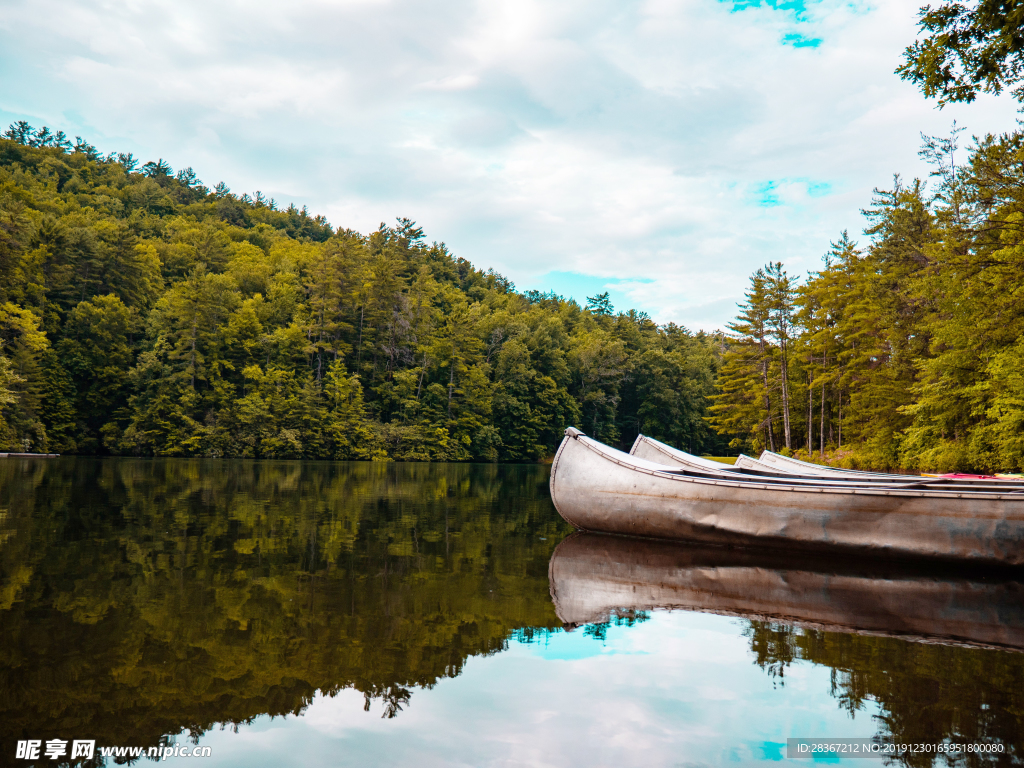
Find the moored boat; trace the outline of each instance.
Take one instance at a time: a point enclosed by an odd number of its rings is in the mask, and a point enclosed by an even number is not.
[[[636,438],[630,451],[631,455],[671,467],[683,468],[691,471],[729,477],[739,475],[784,479],[796,479],[830,484],[836,481],[848,481],[866,485],[912,482],[923,486],[949,488],[957,486],[967,490],[992,489],[1019,490],[1024,489],[1015,479],[996,476],[923,475],[925,476],[877,473],[836,469],[826,474],[811,473],[805,474],[790,468],[783,468],[741,455],[733,466],[712,460],[691,455],[642,434]]]
[[[640,433],[635,440],[629,452],[632,456],[672,467],[682,467],[690,469],[724,474],[735,473],[735,467],[710,459],[693,455],[679,450]]]
[[[549,585],[558,618],[569,626],[606,621],[614,617],[655,610],[676,609],[722,614],[756,620],[780,621],[810,629],[899,637],[913,641],[1024,650],[1024,585],[1016,575],[986,572],[959,573],[955,568],[911,567],[839,557],[796,557],[755,550],[736,550],[576,532],[558,545],[549,562]]]
[[[669,467],[619,451],[589,438],[570,427],[553,461],[550,483],[552,499],[562,517],[579,529],[640,536],[742,545],[756,543],[791,549],[841,548],[879,555],[941,557],[1024,565],[1024,490],[945,481],[934,487],[920,478],[902,478],[897,482],[862,482],[843,479],[725,475]]]
[[[824,477],[835,477],[839,476],[855,478],[888,477],[895,478],[911,476],[832,467],[804,461],[765,450],[757,460],[743,455],[736,462],[741,466],[762,468],[769,467],[785,472],[803,475],[816,475]],[[984,474],[952,472],[940,474],[923,474],[918,477],[935,478],[964,482],[989,484],[996,483],[1015,482],[1024,479],[1024,475],[1010,474],[1002,474],[988,475]]]
[[[905,481],[911,476],[839,470],[830,467],[828,472],[807,471],[802,473],[795,467],[764,462],[745,455],[740,455],[733,466],[687,453],[642,434],[636,438],[630,451],[632,455],[669,466],[727,474],[743,473],[748,474],[764,474],[783,477],[792,476],[826,479],[845,479],[865,481],[876,479],[895,481]],[[932,478],[926,482],[941,483],[942,479]]]
[[[910,477],[922,477],[915,475],[908,475],[888,473],[881,473],[833,467],[804,461],[765,450],[758,459],[741,455],[736,463],[741,466],[756,466],[762,468],[770,468],[776,471],[804,476],[819,476],[825,478],[867,479],[878,478],[906,479]]]

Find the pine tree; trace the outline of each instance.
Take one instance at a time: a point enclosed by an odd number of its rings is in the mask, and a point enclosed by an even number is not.
[[[728,340],[719,379],[720,394],[714,397],[709,420],[721,435],[729,433],[749,437],[755,444],[776,450],[773,422],[776,415],[773,409],[772,362],[774,352],[770,344],[771,296],[768,276],[762,268],[750,277],[750,285],[736,320],[727,326],[733,335]]]
[[[766,266],[763,273],[766,286],[768,309],[766,329],[775,342],[778,362],[778,388],[781,395],[785,445],[790,451],[793,447],[792,440],[790,385],[791,336],[793,332],[793,323],[795,287],[780,261]]]

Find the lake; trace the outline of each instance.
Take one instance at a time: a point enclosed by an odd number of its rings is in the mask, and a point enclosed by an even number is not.
[[[1024,593],[1015,573],[957,573],[948,566],[882,564],[701,548],[572,533],[549,502],[547,466],[59,458],[0,460],[0,764],[67,765],[75,739],[96,743],[91,765],[103,765],[99,747],[167,748],[166,763],[189,762],[172,750],[210,747],[198,766],[420,765],[425,766],[698,766],[817,762],[787,758],[787,738],[873,738],[904,743],[979,742],[999,752],[954,756],[948,765],[1017,765],[1024,761],[1024,652]],[[947,759],[920,752],[895,761],[910,766],[947,765]],[[831,764],[880,765],[831,754],[817,759]],[[40,759],[17,759],[17,750],[40,741]],[[68,754],[47,758],[42,751],[58,739]]]

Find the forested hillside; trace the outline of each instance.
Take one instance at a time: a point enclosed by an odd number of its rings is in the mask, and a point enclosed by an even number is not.
[[[452,255],[442,243],[427,244],[420,228],[404,219],[363,236],[291,206],[283,210],[259,193],[234,195],[222,182],[210,191],[188,167],[175,173],[163,160],[141,164],[129,154],[102,154],[86,142],[17,123],[0,141],[0,450],[89,454],[360,459],[522,461],[550,456],[568,425],[576,425],[605,442],[629,445],[638,430],[699,453],[725,445],[705,421],[724,338],[656,324],[639,312],[615,313],[605,295],[593,297],[586,308],[552,294],[519,293],[507,279]]]
[[[980,138],[958,165],[955,137],[926,140],[923,154],[935,164],[933,178],[875,191],[862,243],[845,233],[832,244],[821,269],[800,280],[776,262],[755,273],[730,335],[695,333],[674,325],[658,326],[641,312],[615,312],[605,295],[592,297],[586,307],[552,294],[517,292],[508,279],[456,257],[407,219],[364,235],[256,194],[234,195],[222,182],[210,191],[191,172],[121,154],[102,155],[88,143],[16,123],[0,142],[0,450],[94,454],[427,460],[530,461],[552,454],[566,426],[575,425],[603,441],[626,447],[639,431],[696,453],[773,448],[846,465],[927,470],[1019,470],[1024,462],[1024,132]]]
[[[847,465],[932,470],[1020,470],[1024,460],[1024,131],[977,139],[960,165],[955,132],[947,139],[926,138],[922,153],[936,168],[929,183],[895,180],[889,190],[879,190],[867,211],[866,243],[858,244],[844,232],[825,257],[823,268],[798,285],[781,264],[772,264],[753,275],[724,360],[712,420],[717,428],[746,436],[733,442],[736,447],[785,449]]]

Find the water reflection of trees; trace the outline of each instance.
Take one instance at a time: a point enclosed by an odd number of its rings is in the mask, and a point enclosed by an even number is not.
[[[184,728],[196,736],[216,723],[241,723],[261,714],[300,713],[318,689],[330,696],[349,686],[382,703],[386,717],[406,707],[413,690],[459,674],[469,656],[500,651],[519,627],[558,627],[548,596],[547,561],[565,527],[546,500],[544,468],[458,465],[326,464],[62,459],[54,462],[4,461],[0,466],[0,712],[6,738],[90,738],[102,744],[152,744]]]
[[[939,759],[939,764],[975,766],[986,765],[1019,765],[1024,756],[1024,653],[904,641],[898,638],[798,629],[775,622],[750,621],[747,633],[757,664],[781,683],[787,667],[799,659],[831,667],[832,695],[851,716],[864,709],[867,702],[878,702],[879,737],[892,743],[1000,742],[1006,747],[1003,755],[965,755],[949,760]],[[933,759],[923,755],[906,757],[905,764],[914,768],[932,765]]]

